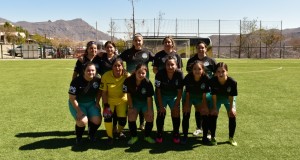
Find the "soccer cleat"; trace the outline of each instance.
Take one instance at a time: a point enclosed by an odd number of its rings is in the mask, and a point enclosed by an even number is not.
[[[131,145],[137,142],[138,138],[139,137],[131,137],[131,138],[128,142],[129,145]]]
[[[211,140],[211,145],[216,146],[217,144],[216,138],[214,137],[212,137]]]
[[[82,142],[82,137],[76,137],[76,140],[75,145],[80,145]]]
[[[237,142],[232,138],[229,138],[229,143],[234,146],[237,146]]]
[[[155,141],[157,142],[155,143],[162,143],[163,142],[163,138],[161,138],[157,137]]]
[[[199,136],[197,135],[202,134],[202,130],[197,128],[193,133],[194,136]]]
[[[145,128],[144,124],[141,124],[139,128],[140,130],[144,130]]]
[[[180,139],[178,134],[174,134],[173,137],[173,141],[175,144],[179,144],[180,143]]]
[[[89,141],[92,142],[96,142],[96,137],[94,136],[88,136]]]
[[[144,140],[151,144],[154,144],[155,142],[155,140],[153,138],[149,137],[145,137]]]

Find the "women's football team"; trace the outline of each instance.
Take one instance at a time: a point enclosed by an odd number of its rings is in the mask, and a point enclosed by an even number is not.
[[[139,114],[140,118],[140,128],[144,133],[144,140],[150,144],[157,143],[162,143],[167,136],[164,127],[165,117],[167,114],[167,107],[169,107],[173,129],[171,138],[174,144],[188,144],[189,122],[192,106],[194,106],[195,113],[196,129],[193,135],[197,136],[202,133],[202,145],[217,145],[216,132],[218,115],[222,104],[224,105],[227,111],[229,123],[229,135],[228,143],[234,146],[237,146],[234,136],[236,127],[236,109],[237,83],[233,78],[228,75],[228,66],[223,62],[216,63],[214,59],[207,56],[207,44],[201,41],[196,44],[197,53],[188,60],[186,68],[187,74],[184,76],[182,69],[183,65],[181,58],[177,53],[175,49],[175,43],[172,37],[165,37],[162,44],[164,49],[160,51],[155,55],[147,49],[143,49],[143,38],[141,34],[136,34],[133,39],[133,45],[132,49],[124,51],[121,55],[117,55],[115,43],[109,40],[105,45],[106,53],[102,54],[97,53],[97,44],[92,41],[88,42],[85,54],[77,59],[69,90],[69,109],[75,121],[76,146],[82,144],[85,127],[88,126],[88,140],[94,143],[97,139],[96,133],[103,119],[108,139],[107,144],[112,145],[115,139],[126,139],[126,135],[122,132],[128,121],[129,134],[128,145],[134,145],[139,139],[136,121]],[[149,79],[149,73],[148,62],[152,62],[153,70],[155,77],[154,86]],[[156,125],[156,137],[152,139],[151,134],[154,124],[154,118]],[[156,106],[156,120],[153,103],[153,99]],[[125,69],[123,61],[126,62],[127,70],[130,66],[129,72]],[[182,136],[180,136],[180,123],[182,126]],[[182,121],[179,119],[182,114]]]

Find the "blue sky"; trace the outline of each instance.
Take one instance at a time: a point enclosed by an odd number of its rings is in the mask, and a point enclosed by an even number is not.
[[[300,4],[300,0],[252,0],[250,1],[240,0],[166,0],[135,0],[135,19],[151,19],[158,18],[159,12],[164,13],[163,18],[166,19],[189,19],[212,20],[242,20],[245,16],[249,20],[255,19],[260,21],[282,21],[283,29],[288,28],[296,28],[300,27],[300,22],[299,18],[300,12],[299,8]],[[131,1],[127,0],[64,0],[6,0],[0,2],[0,17],[15,22],[19,21],[38,22],[44,22],[49,20],[53,21],[60,20],[71,20],[77,18],[81,18],[94,27],[98,24],[98,29],[105,32],[108,31],[110,19],[130,19],[132,15]]]

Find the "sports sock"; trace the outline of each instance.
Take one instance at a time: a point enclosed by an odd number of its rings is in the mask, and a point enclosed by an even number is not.
[[[91,138],[95,136],[95,134],[97,131],[97,129],[101,126],[99,125],[95,125],[94,123],[90,122],[89,126],[90,124],[89,129],[89,135]]]
[[[203,137],[207,137],[208,133],[209,125],[209,120],[207,115],[203,115],[202,118],[203,118],[202,125],[203,133]]]
[[[217,120],[218,116],[209,116],[210,118],[209,117],[210,123],[210,127],[209,128],[211,132],[211,137],[215,137],[217,122]]]
[[[178,133],[179,134],[180,121],[180,117],[172,117],[173,129],[173,133],[177,134]]]
[[[128,122],[130,133],[132,137],[136,137],[137,135],[137,128],[136,121],[131,121],[133,122]]]
[[[199,111],[195,111],[195,116],[197,129],[201,129],[201,125],[202,119],[201,115]]]
[[[113,130],[112,132],[113,127],[113,123],[111,122],[104,122],[104,125],[106,129],[106,134],[107,132],[108,137],[113,138]]]
[[[151,136],[150,135],[153,128],[153,122],[146,122],[145,127],[145,137]]]
[[[156,122],[157,130],[158,134],[162,134],[163,129],[164,125],[165,114],[162,114],[158,113],[157,116]]]
[[[78,138],[82,138],[83,132],[84,134],[85,126],[84,127],[80,127],[76,125],[75,124],[76,137]]]
[[[232,138],[234,137],[236,126],[236,117],[229,117],[229,137]]]
[[[182,129],[184,136],[187,136],[188,135],[189,123],[190,116],[190,112],[186,113],[183,114],[182,125]]]

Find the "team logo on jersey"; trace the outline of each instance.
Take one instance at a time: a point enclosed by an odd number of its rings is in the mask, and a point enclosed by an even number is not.
[[[202,82],[201,87],[202,90],[205,89],[205,83],[203,83]]]
[[[125,85],[123,85],[123,92],[127,92],[127,86]]]
[[[156,87],[160,87],[161,82],[157,80],[155,80],[155,85]]]
[[[147,59],[148,57],[147,53],[142,53],[142,57],[143,59]]]
[[[142,94],[146,94],[146,89],[144,88],[142,88],[141,91]]]
[[[69,91],[70,93],[75,94],[76,92],[76,87],[72,86],[70,86]]]
[[[231,87],[228,87],[227,90],[228,93],[231,92]]]
[[[98,82],[94,82],[93,84],[93,88],[96,88],[94,89],[99,88],[99,86]]]
[[[205,61],[203,65],[205,66],[209,66],[209,62]]]

